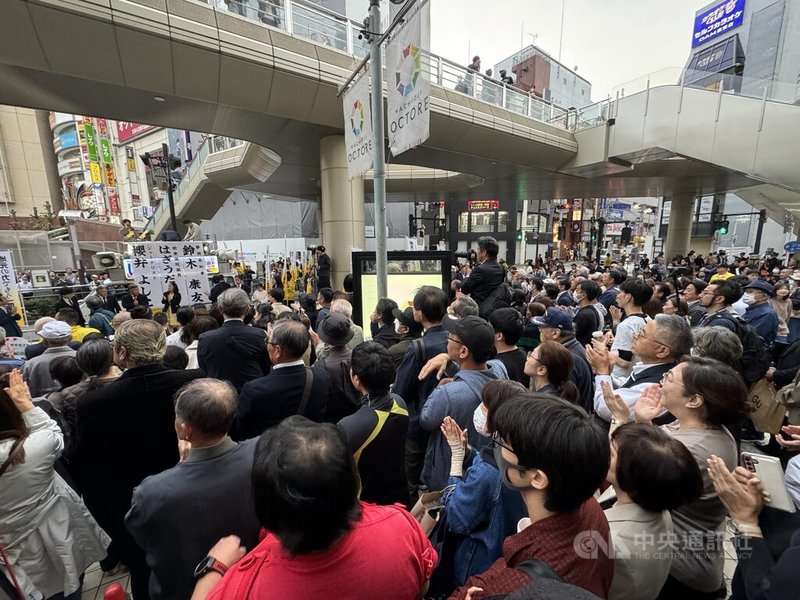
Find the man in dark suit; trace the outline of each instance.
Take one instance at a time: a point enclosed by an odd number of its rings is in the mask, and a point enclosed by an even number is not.
[[[208,295],[210,302],[214,303],[218,302],[218,298],[223,292],[232,287],[230,284],[225,281],[223,276],[219,274],[212,276],[211,281],[214,285],[209,292]]]
[[[197,564],[206,557],[208,550],[222,537],[236,534],[247,549],[258,544],[260,525],[256,517],[251,478],[256,440],[238,444],[227,436],[237,410],[237,392],[229,383],[207,378],[194,380],[181,388],[175,399],[176,429],[179,438],[192,445],[184,460],[172,468],[146,478],[134,491],[131,507],[125,519],[127,529],[145,553],[151,569],[149,587],[151,600],[184,600],[191,597],[195,584],[193,573]],[[209,518],[208,507],[213,507],[213,518]]]
[[[130,284],[128,287],[128,292],[121,297],[120,302],[121,306],[127,311],[131,311],[134,307],[139,306],[147,307],[150,305],[149,298],[144,294],[141,291],[137,284]]]
[[[475,266],[469,276],[462,282],[461,293],[469,295],[479,306],[505,279],[505,272],[502,266],[498,263],[497,258],[499,250],[499,244],[495,238],[488,236],[483,236],[477,240],[477,246],[476,253],[479,264]]]
[[[78,315],[78,325],[82,326],[82,327],[86,325],[85,318],[80,308],[79,301],[75,296],[73,288],[69,287],[61,287],[58,291],[60,298],[53,306],[54,314],[63,308],[69,308],[75,310]]]
[[[122,311],[122,309],[118,301],[114,295],[110,295],[108,289],[105,285],[98,285],[95,294],[103,303],[102,308],[116,314]]]
[[[70,461],[87,506],[100,525],[111,537],[119,557],[130,569],[133,592],[137,600],[147,600],[149,572],[143,553],[124,527],[124,517],[130,506],[133,489],[146,477],[174,466],[179,458],[175,429],[174,394],[185,383],[204,376],[201,370],[174,371],[160,365],[166,350],[165,329],[151,320],[128,320],[117,328],[114,343],[114,363],[125,371],[118,379],[84,395],[77,407],[77,422],[74,451]]]
[[[17,322],[22,319],[13,303],[6,296],[0,293],[0,328],[4,329],[6,337],[22,337],[22,332]]]
[[[301,322],[287,319],[282,319],[274,323],[268,343],[269,356],[273,366],[271,374],[245,384],[240,394],[238,411],[232,432],[234,439],[247,439],[258,436],[266,430],[280,423],[284,418],[294,415],[301,415],[317,422],[323,422],[330,388],[330,377],[325,369],[313,370],[306,368],[301,358],[309,346],[310,337],[308,330]]]
[[[270,364],[266,346],[266,338],[264,330],[245,325],[243,319],[250,305],[250,299],[244,290],[237,288],[224,290],[217,300],[217,304],[225,319],[224,323],[219,329],[201,334],[198,344],[197,356],[199,365],[209,377],[230,381],[239,392],[247,382],[263,376],[269,372]]]
[[[326,254],[326,250],[325,246],[321,245],[316,248],[317,266],[318,289],[331,287],[331,280],[332,262],[330,256]]]

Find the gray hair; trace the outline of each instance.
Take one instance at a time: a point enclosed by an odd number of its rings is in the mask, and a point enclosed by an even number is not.
[[[88,308],[92,311],[99,309],[103,306],[103,302],[99,297],[95,296],[90,296],[85,299],[85,303]]]
[[[343,298],[335,299],[331,304],[330,309],[331,314],[336,313],[341,314],[345,316],[350,319],[352,319],[352,315],[353,309],[352,304],[347,300]]]
[[[238,401],[236,389],[228,382],[210,378],[200,378],[192,381],[182,386],[175,395],[175,413],[177,418],[196,429],[201,436],[208,438],[221,437],[227,434],[233,422],[237,411]]]
[[[234,318],[242,318],[246,313],[250,304],[250,300],[246,292],[240,288],[233,288],[225,290],[218,298],[217,305],[221,312],[225,317]]]
[[[158,363],[163,359],[166,349],[166,336],[164,327],[148,319],[132,319],[124,322],[116,329],[114,343],[115,350],[123,347],[127,350],[128,358],[137,365],[144,365]]]
[[[466,296],[462,296],[454,301],[450,307],[453,313],[453,315],[459,318],[463,318],[469,316],[479,316],[479,307],[475,300]]]
[[[273,325],[270,343],[279,346],[287,357],[293,360],[301,358],[309,346],[310,340],[310,335],[307,328],[302,322],[289,319],[279,319]]]
[[[723,327],[717,326],[708,326],[694,328],[694,351],[698,356],[712,358],[726,364],[731,365],[740,360],[743,354],[743,346],[737,334]]]
[[[655,320],[659,330],[659,342],[663,343],[670,351],[671,357],[678,359],[690,353],[693,343],[693,337],[691,328],[685,318],[678,315],[657,314]]]

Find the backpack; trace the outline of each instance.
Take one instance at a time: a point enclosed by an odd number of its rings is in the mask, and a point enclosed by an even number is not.
[[[754,328],[742,319],[727,312],[719,317],[733,322],[735,326],[735,331],[742,344],[743,352],[741,359],[733,366],[742,376],[748,388],[764,377],[771,363],[771,357],[765,344]]]
[[[510,307],[513,295],[511,286],[505,282],[501,282],[479,305],[479,316],[484,319],[488,320],[489,315],[496,309]]]

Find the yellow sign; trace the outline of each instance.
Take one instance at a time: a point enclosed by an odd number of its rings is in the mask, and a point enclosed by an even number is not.
[[[129,172],[134,172],[135,170],[135,160],[132,158],[128,158],[127,161],[127,167]]]
[[[115,176],[115,172],[113,166],[110,164],[104,164],[104,168],[106,180],[106,185],[109,187],[117,187],[117,182]]]
[[[102,184],[102,175],[100,165],[94,162],[91,162],[90,165],[91,178],[93,183]]]

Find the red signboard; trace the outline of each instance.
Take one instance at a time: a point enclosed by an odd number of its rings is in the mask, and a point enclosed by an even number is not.
[[[116,123],[116,128],[119,142],[122,143],[150,130],[155,128],[154,126],[128,122],[118,121]]]
[[[480,201],[468,201],[468,210],[473,211],[486,211],[499,210],[500,206],[500,202],[496,200],[482,200]]]

